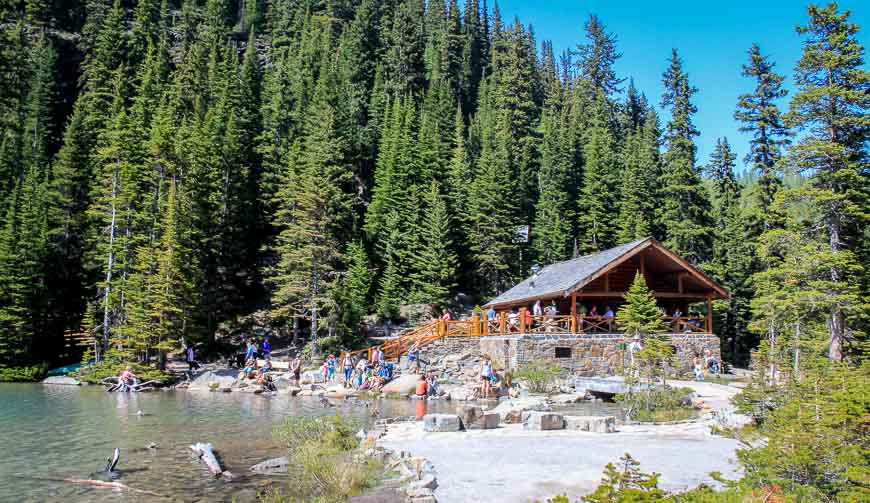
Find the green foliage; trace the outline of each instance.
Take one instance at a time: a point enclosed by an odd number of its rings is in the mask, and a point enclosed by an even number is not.
[[[0,382],[29,382],[38,381],[44,378],[48,370],[48,365],[44,363],[39,365],[23,367],[0,367]]]
[[[357,462],[353,457],[360,442],[355,435],[362,425],[341,415],[323,417],[299,416],[288,417],[282,425],[275,428],[274,435],[277,441],[287,446],[290,458],[290,474],[294,481],[289,498],[279,494],[268,495],[260,501],[298,501],[294,498],[303,498],[307,501],[314,499],[318,501],[345,501],[347,497],[358,494],[377,480],[377,473],[383,468],[373,461]]]
[[[695,418],[697,414],[692,405],[690,398],[692,390],[688,388],[658,387],[656,388],[617,395],[616,400],[626,411],[628,417],[635,421],[646,422],[662,422],[686,420]]]
[[[512,375],[513,379],[525,380],[533,392],[543,393],[552,390],[556,385],[559,378],[565,375],[566,371],[562,366],[554,362],[546,360],[537,360],[523,365]]]
[[[149,366],[139,364],[120,361],[113,361],[106,360],[90,365],[84,366],[71,375],[81,381],[96,384],[108,377],[116,377],[129,365],[133,373],[139,378],[140,382],[144,382],[152,380],[158,381],[162,384],[169,384],[174,378],[172,374],[162,370]]]
[[[632,333],[636,335],[647,335],[661,333],[667,329],[667,325],[662,318],[662,314],[651,291],[647,286],[645,277],[638,271],[628,291],[625,295],[625,303],[621,305],[616,315],[618,326],[628,333]]]
[[[650,474],[643,473],[639,469],[639,463],[627,453],[619,461],[617,465],[610,463],[605,467],[604,476],[601,483],[593,493],[583,497],[582,501],[589,503],[618,503],[662,501],[667,501],[666,492],[658,487],[659,474],[654,473]]]

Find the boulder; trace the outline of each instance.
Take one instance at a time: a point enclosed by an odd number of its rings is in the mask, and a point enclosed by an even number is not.
[[[583,394],[575,393],[561,393],[550,397],[551,401],[557,404],[567,404],[576,403],[585,400],[585,389]]]
[[[286,457],[279,457],[277,458],[269,459],[251,467],[250,470],[257,473],[263,474],[286,473],[289,466],[289,459]]]
[[[324,376],[318,371],[306,371],[301,373],[300,380],[300,384],[307,384],[320,383],[324,382]]]
[[[454,432],[459,431],[461,425],[459,416],[450,414],[428,414],[423,417],[424,431],[429,432]]]
[[[346,388],[341,385],[332,385],[326,389],[325,396],[330,398],[341,399],[345,399],[349,397],[356,396],[358,393],[358,391],[352,388]]]
[[[409,483],[407,491],[410,493],[415,491],[418,489],[426,489],[433,490],[438,487],[437,480],[435,476],[430,473],[426,473],[421,476],[419,480],[415,480]]]
[[[415,392],[417,383],[419,380],[419,376],[415,374],[405,374],[407,375],[402,375],[394,379],[382,387],[382,392],[385,394],[391,394],[408,395]]]
[[[457,409],[457,414],[460,418],[463,429],[492,429],[497,428],[500,422],[500,416],[497,412],[485,411],[479,406],[473,405],[460,405]]]
[[[611,416],[564,416],[565,428],[570,430],[585,431],[600,433],[612,433],[616,431],[615,426],[616,424],[615,417]]]
[[[522,414],[523,429],[535,431],[560,430],[565,428],[565,423],[562,415],[550,412],[531,411],[527,411]]]
[[[273,377],[272,382],[273,385],[277,391],[282,391],[287,390],[292,387],[293,381],[288,374],[284,374],[276,377]]]
[[[81,382],[71,377],[67,376],[52,376],[45,378],[42,382],[42,384],[53,385],[80,385]]]
[[[545,412],[551,410],[550,407],[543,398],[533,397],[527,398],[509,399],[503,401],[491,411],[499,414],[501,422],[508,424],[517,424],[522,422],[522,416],[523,412],[532,410]]]
[[[220,389],[231,388],[236,381],[239,371],[235,369],[222,369],[204,372],[193,380],[188,387],[189,390],[206,391],[213,389]]]

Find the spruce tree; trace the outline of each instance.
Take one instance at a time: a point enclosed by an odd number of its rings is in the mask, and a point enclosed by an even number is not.
[[[576,53],[578,57],[576,64],[579,74],[591,83],[591,90],[594,96],[600,92],[607,98],[621,91],[620,85],[625,79],[617,78],[613,66],[621,56],[616,47],[616,35],[607,32],[605,26],[596,15],[590,15],[586,22],[584,27],[587,43],[578,45]]]
[[[796,92],[792,98],[785,124],[804,132],[804,136],[790,150],[789,163],[801,172],[811,174],[811,184],[794,195],[812,204],[823,230],[818,237],[826,243],[833,258],[837,258],[829,269],[829,280],[844,287],[859,280],[855,253],[867,236],[859,230],[867,224],[867,140],[870,129],[867,119],[870,108],[870,96],[866,91],[870,81],[870,73],[863,68],[863,46],[857,41],[858,25],[849,21],[849,12],[840,12],[834,3],[824,7],[808,6],[809,21],[796,30],[805,37],[803,53],[795,69]],[[836,303],[829,310],[829,357],[836,360],[843,359],[845,340],[854,328],[855,320],[847,315],[847,305]]]
[[[415,288],[420,301],[436,308],[445,307],[449,302],[452,291],[456,286],[457,257],[454,251],[451,236],[452,223],[444,197],[437,182],[433,181],[424,196],[423,216],[421,222],[420,239],[420,252],[414,256],[414,276]]]
[[[776,172],[784,147],[790,143],[788,129],[784,126],[781,114],[776,102],[788,93],[781,87],[785,77],[774,72],[774,63],[761,53],[758,45],[754,44],[749,51],[749,63],[742,66],[742,76],[754,79],[755,87],[753,91],[739,96],[734,118],[742,123],[739,131],[751,133],[750,150],[745,160],[759,175],[754,203],[757,208],[752,226],[754,236],[782,224],[782,215],[777,215],[773,210],[773,201],[782,184]]]
[[[664,134],[666,145],[659,185],[661,193],[661,205],[659,218],[664,230],[666,245],[693,263],[697,264],[709,260],[712,244],[709,195],[701,182],[700,173],[695,163],[696,149],[693,138],[699,134],[692,121],[692,116],[697,110],[690,100],[696,91],[689,83],[676,49],[673,48],[669,67],[662,77],[665,90],[662,99],[662,106],[668,108],[671,115]]]
[[[625,302],[619,309],[616,316],[616,320],[620,328],[627,332],[636,335],[651,335],[663,332],[668,328],[662,318],[662,314],[651,291],[648,287],[645,278],[641,273],[637,272],[633,281],[625,296]]]
[[[658,119],[653,109],[644,111],[645,118],[642,125],[630,132],[624,141],[621,158],[623,169],[620,189],[618,227],[617,241],[622,243],[657,235],[656,212],[658,206],[657,191],[657,181],[661,171],[659,155],[659,132]]]
[[[578,206],[578,234],[580,251],[584,253],[599,251],[613,246],[615,239],[617,189],[616,180],[618,171],[616,142],[608,120],[607,105],[603,94],[599,93],[594,105],[587,142],[584,147],[584,166],[583,179]]]

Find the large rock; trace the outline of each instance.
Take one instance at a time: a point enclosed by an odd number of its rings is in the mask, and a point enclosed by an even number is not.
[[[206,371],[194,379],[187,389],[200,391],[205,390],[231,388],[236,381],[239,371],[234,369],[222,369],[220,370]]]
[[[504,400],[497,406],[490,411],[495,412],[500,415],[501,422],[508,424],[517,424],[522,422],[522,416],[523,412],[532,410],[537,411],[551,411],[550,407],[543,398],[535,397],[530,397],[526,398],[521,398]]]
[[[454,432],[459,431],[461,425],[459,416],[450,414],[428,414],[423,417],[424,431],[431,432]]]
[[[352,396],[356,396],[358,393],[356,389],[350,388],[346,388],[341,385],[331,385],[326,389],[325,396],[330,398],[341,399],[345,399]]]
[[[402,375],[394,379],[385,385],[382,389],[384,394],[391,394],[408,395],[415,392],[417,383],[419,380],[419,376],[415,374],[405,374],[407,375]]]
[[[560,414],[549,412],[527,411],[522,414],[523,429],[536,431],[559,430],[565,428],[564,417]]]
[[[272,382],[273,385],[277,391],[284,391],[290,389],[293,385],[293,381],[288,374],[284,374],[277,377],[273,377]]]
[[[564,416],[565,428],[571,430],[586,431],[600,433],[612,433],[616,431],[615,426],[616,424],[615,417],[611,416]]]
[[[498,427],[500,420],[500,415],[496,412],[487,412],[483,411],[482,407],[475,405],[461,405],[457,407],[457,414],[460,418],[463,429],[493,429]]]
[[[286,457],[279,457],[264,461],[251,467],[250,470],[257,473],[265,474],[286,473],[289,466],[289,459]]]
[[[68,376],[51,376],[46,378],[42,382],[42,384],[59,385],[81,385],[80,381]]]
[[[553,403],[560,404],[567,404],[576,403],[585,400],[585,389],[582,394],[578,393],[562,393],[555,395],[551,396],[550,399]]]

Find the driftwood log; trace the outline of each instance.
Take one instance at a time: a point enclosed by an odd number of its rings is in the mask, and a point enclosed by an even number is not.
[[[80,485],[86,485],[97,488],[109,489],[121,491],[128,491],[136,493],[158,497],[166,497],[151,491],[134,488],[119,482],[112,482],[90,479],[60,478],[33,477],[32,479],[50,481],[63,482]]]
[[[106,391],[109,392],[117,392],[122,391],[141,392],[153,390],[155,384],[159,384],[159,382],[155,380],[148,381],[134,385],[128,385],[118,382],[116,378],[106,378],[101,382],[105,385],[109,386]]]
[[[190,448],[193,452],[206,466],[211,473],[216,477],[221,476],[223,471],[213,451],[213,447],[211,443],[197,443],[190,446]]]

